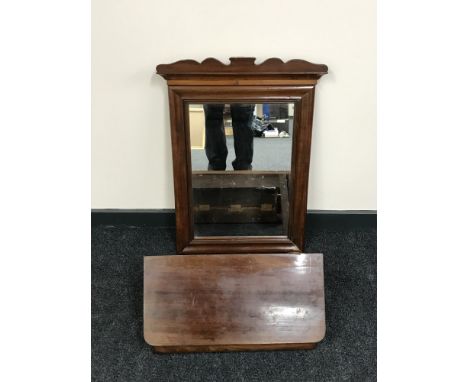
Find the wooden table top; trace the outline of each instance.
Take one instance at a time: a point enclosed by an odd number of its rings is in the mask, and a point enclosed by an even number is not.
[[[164,352],[175,351],[205,351],[298,348],[311,348],[325,336],[325,321],[323,263],[322,254],[243,254],[239,255],[181,255],[144,257],[144,336],[147,343],[153,346],[155,350]]]

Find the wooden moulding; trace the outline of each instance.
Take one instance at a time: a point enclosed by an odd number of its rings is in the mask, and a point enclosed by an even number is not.
[[[259,64],[255,64],[256,57],[232,57],[229,64],[225,64],[214,58],[208,58],[200,62],[193,60],[182,60],[169,64],[161,64],[156,67],[156,72],[167,80],[169,85],[284,85],[315,84],[320,77],[329,71],[326,65],[311,63],[305,60],[295,59],[285,62],[278,58],[270,58]]]
[[[251,351],[283,350],[313,350],[318,345],[315,343],[311,343],[309,344],[259,344],[254,346],[250,345],[234,345],[236,344],[209,346],[210,345],[200,346],[154,346],[152,350],[156,353],[177,353],[200,352],[206,352]]]
[[[256,57],[230,57],[230,64],[225,64],[214,58],[207,58],[200,63],[194,60],[188,59],[175,62],[171,64],[161,64],[156,67],[157,73],[165,77],[172,75],[237,75],[247,75],[251,76],[264,75],[276,75],[280,74],[291,75],[295,75],[299,74],[306,75],[314,75],[318,78],[322,75],[328,73],[327,65],[311,63],[307,61],[299,59],[295,59],[285,62],[278,58],[270,58],[259,64],[255,64]]]
[[[323,266],[323,254],[245,254],[237,255],[154,256],[144,258],[144,335],[146,342],[159,352],[224,351],[290,349],[311,349],[325,336],[325,312]]]

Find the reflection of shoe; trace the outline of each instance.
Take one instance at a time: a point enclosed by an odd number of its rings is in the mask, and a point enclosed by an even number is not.
[[[226,169],[226,165],[222,166],[214,166],[210,164],[208,166],[208,170],[211,171],[224,171]]]
[[[276,128],[275,128],[271,130],[266,130],[263,132],[263,136],[266,138],[269,137],[278,137],[279,135],[278,129]]]
[[[289,137],[289,135],[286,131],[282,131],[279,133],[279,137]]]
[[[233,164],[233,166],[234,170],[237,171],[241,171],[252,170],[252,165],[244,166],[236,166],[235,168]]]

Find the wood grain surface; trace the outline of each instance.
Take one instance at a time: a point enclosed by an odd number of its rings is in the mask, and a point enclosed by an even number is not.
[[[322,254],[301,254],[192,255],[156,256],[144,258],[144,335],[146,342],[161,352],[186,351],[214,351],[237,350],[298,349],[311,348],[325,336],[325,316]]]
[[[328,73],[328,69],[326,65],[313,63],[299,59],[295,59],[285,62],[278,58],[270,58],[261,63],[256,64],[256,57],[230,57],[230,64],[225,64],[214,58],[208,58],[200,62],[190,59],[182,60],[169,64],[161,64],[156,67],[157,73],[167,79],[178,78],[181,76],[189,76],[192,78],[199,76],[234,76],[238,79],[254,76],[256,77],[267,76],[278,79],[282,76],[288,76],[292,79],[296,76],[318,79],[323,75]]]

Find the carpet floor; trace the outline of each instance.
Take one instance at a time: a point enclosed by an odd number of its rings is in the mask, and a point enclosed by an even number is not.
[[[306,234],[306,252],[324,252],[327,331],[325,339],[313,350],[216,353],[154,354],[143,338],[142,306],[143,302],[143,256],[166,255],[175,253],[175,229],[165,228],[99,225],[92,228],[92,381],[224,381],[354,381],[359,382],[376,381],[376,230],[372,228],[361,228],[337,230],[316,230]]]
[[[254,152],[252,165],[254,170],[259,171],[289,171],[291,167],[292,138],[254,138]],[[193,170],[197,170],[206,171],[208,166],[208,162],[204,149],[191,149],[191,164]],[[226,170],[229,171],[233,170],[231,162],[235,159],[234,140],[231,135],[226,138],[226,144],[228,151],[228,155],[226,161],[227,166]]]

